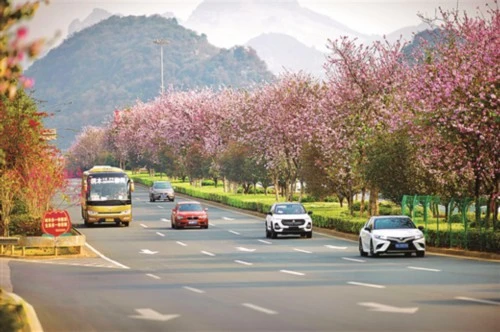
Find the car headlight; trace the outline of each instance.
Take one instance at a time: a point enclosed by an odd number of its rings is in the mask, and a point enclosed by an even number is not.
[[[414,236],[415,240],[416,240],[420,239],[424,237],[423,234],[419,234]]]
[[[387,240],[387,236],[385,235],[374,235],[374,236],[376,239]]]

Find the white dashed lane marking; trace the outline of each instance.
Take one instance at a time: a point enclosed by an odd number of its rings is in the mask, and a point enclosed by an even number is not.
[[[378,288],[381,289],[386,287],[382,285],[372,284],[356,282],[346,282],[349,284],[359,286],[375,288]]]

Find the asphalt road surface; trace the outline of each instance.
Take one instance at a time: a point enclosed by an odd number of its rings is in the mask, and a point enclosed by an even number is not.
[[[422,258],[397,256],[373,258],[360,257],[356,242],[315,233],[311,239],[290,236],[271,240],[265,238],[264,219],[207,204],[210,221],[209,229],[171,229],[170,212],[175,202],[149,202],[147,189],[137,185],[133,198],[134,220],[130,227],[102,226],[84,228],[78,205],[67,206],[74,224],[85,237],[97,256],[82,258],[60,258],[9,261],[13,290],[33,306],[45,331],[371,331],[498,331],[500,324],[500,263],[431,255]]]

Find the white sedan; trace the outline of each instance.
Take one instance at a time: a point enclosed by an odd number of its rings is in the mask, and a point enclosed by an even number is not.
[[[423,226],[416,227],[410,217],[402,215],[400,216],[375,216],[370,218],[360,231],[359,238],[359,251],[361,256],[368,256],[368,252],[373,257],[383,254],[403,253],[407,256],[411,256],[413,252],[418,257],[424,257],[425,253],[425,237],[422,231]]]

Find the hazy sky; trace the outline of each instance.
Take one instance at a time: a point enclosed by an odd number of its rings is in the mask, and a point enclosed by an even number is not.
[[[328,16],[359,32],[369,34],[388,34],[402,27],[418,25],[422,21],[417,17],[417,13],[433,16],[437,8],[452,9],[458,7],[472,15],[476,16],[478,5],[483,11],[485,2],[492,3],[494,0],[297,0],[300,5]],[[182,20],[186,20],[190,14],[203,0],[106,0],[102,1],[94,0],[51,0],[49,5],[42,4],[33,19],[27,23],[30,30],[30,37],[53,37],[58,30],[65,36],[69,25],[74,19],[84,20],[94,8],[101,8],[113,13],[119,13],[125,15],[146,15],[170,12]],[[282,0],[247,0],[251,1],[284,1]],[[23,3],[27,0],[15,0],[14,3]],[[236,0],[219,0],[224,3]],[[55,42],[60,42],[61,38]]]

